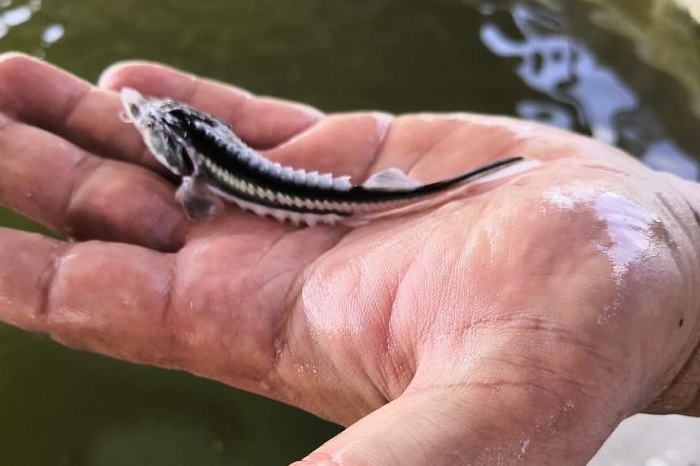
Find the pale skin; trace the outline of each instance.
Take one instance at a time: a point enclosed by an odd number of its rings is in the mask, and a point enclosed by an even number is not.
[[[107,70],[96,87],[47,64],[16,54],[0,56],[0,201],[75,243],[7,229],[0,230],[0,319],[29,331],[46,333],[65,345],[137,362],[184,370],[291,404],[348,427],[297,465],[585,464],[621,420],[638,411],[699,414],[700,362],[695,354],[700,333],[700,190],[699,185],[649,170],[623,152],[583,137],[518,120],[461,114],[393,116],[381,113],[324,114],[305,105],[252,95],[239,89],[149,63],[122,63]],[[179,99],[227,120],[243,139],[275,160],[295,166],[353,176],[355,183],[386,167],[399,167],[418,180],[433,181],[500,157],[520,154],[540,165],[497,182],[475,185],[444,205],[354,228],[328,226],[298,229],[230,207],[213,221],[189,223],[174,197],[176,185],[148,154],[134,128],[120,121],[118,90],[126,85],[146,94]]]

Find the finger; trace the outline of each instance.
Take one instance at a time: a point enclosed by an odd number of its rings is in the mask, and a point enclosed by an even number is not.
[[[202,78],[160,65],[143,62],[127,62],[114,65],[103,72],[98,84],[103,89],[118,90],[124,87],[132,87],[147,95],[170,98],[181,101],[212,114],[232,125],[235,132],[245,141],[253,147],[259,149],[269,148],[278,145],[311,126],[323,117],[322,113],[309,106],[273,98],[257,97],[238,88]]]
[[[289,141],[265,153],[267,157],[287,166],[302,167],[308,171],[314,170],[323,173],[332,173],[336,175],[350,175],[357,184],[367,177],[368,171],[374,164],[385,138],[393,116],[378,112],[357,113],[331,115]]]
[[[505,157],[519,155],[527,155],[520,152],[520,144],[526,140],[522,136],[525,132],[527,123],[513,126],[512,121],[505,118],[464,114],[418,114],[399,117],[394,120],[372,170],[374,172],[395,166],[423,181],[435,181],[450,175]]]
[[[78,239],[101,239],[132,243],[161,250],[175,250],[183,243],[189,225],[174,198],[174,188],[160,177],[140,167],[93,156],[80,148],[40,129],[10,120],[0,114],[0,202],[61,234]]]
[[[272,372],[278,356],[275,344],[283,327],[285,308],[280,305],[300,264],[288,264],[291,253],[303,264],[338,238],[330,238],[320,229],[301,236],[253,235],[243,232],[236,238],[227,237],[192,244],[176,255],[159,253],[133,245],[97,242],[65,243],[38,235],[0,228],[0,320],[28,330],[50,334],[55,340],[72,347],[93,351],[132,361],[188,370],[260,393],[279,396],[286,392]],[[302,237],[313,245],[309,251],[300,251],[299,245]],[[268,267],[258,265],[262,257]]]
[[[265,153],[268,157],[281,163],[339,175],[351,175],[355,183],[361,182],[370,174],[392,167],[399,168],[423,182],[435,181],[506,156],[521,155],[519,144],[524,141],[520,136],[524,128],[512,127],[513,121],[497,117],[470,116],[459,114],[412,115],[396,117],[378,112],[331,115],[289,141]]]
[[[152,361],[167,354],[167,327],[162,320],[169,290],[173,256],[160,254],[140,247],[115,243],[66,243],[34,234],[5,229],[0,230],[0,320],[34,332],[48,333],[57,340],[74,347],[84,348],[133,360],[143,360],[146,347],[150,353],[148,357]]]
[[[379,464],[388,466],[518,464],[534,465],[549,464],[586,464],[610,433],[615,422],[605,423],[602,419],[610,420],[615,414],[601,415],[594,423],[592,418],[579,416],[569,412],[551,398],[542,400],[532,391],[501,387],[465,387],[436,388],[404,395],[357,422],[304,459],[291,466],[322,466],[342,464],[354,465]]]
[[[19,53],[0,54],[0,111],[19,121],[44,129],[79,146],[88,151],[111,158],[139,164],[160,170],[159,164],[148,153],[136,130],[119,120],[121,105],[117,94],[98,89],[77,77],[47,63]]]

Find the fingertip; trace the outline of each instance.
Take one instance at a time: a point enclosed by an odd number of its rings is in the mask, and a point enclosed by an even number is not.
[[[293,463],[289,466],[340,466],[341,463],[337,462],[331,455],[321,452],[313,452],[308,456],[299,461]]]
[[[133,62],[129,61],[116,62],[104,69],[98,77],[96,85],[101,88],[111,90],[118,90],[121,86],[118,85],[120,74],[122,74],[125,68],[133,66]]]
[[[174,98],[178,100],[187,101],[196,85],[197,79],[194,75],[160,64],[146,61],[132,60],[118,62],[105,69],[100,76],[97,83],[98,87],[117,91],[124,87],[131,87],[147,95]]]
[[[130,87],[150,95],[159,96],[169,96],[185,100],[182,96],[190,93],[197,79],[194,75],[157,63],[139,60],[127,60],[114,63],[104,70],[99,77],[97,83],[98,87],[110,90],[119,90],[124,87]]]
[[[36,85],[36,82],[29,82],[42,79],[48,76],[54,80],[60,80],[70,75],[66,71],[62,70],[55,65],[39,58],[21,52],[13,51],[0,53],[0,73],[6,82],[14,84],[32,85]],[[73,75],[70,79],[76,79]],[[62,81],[59,85],[63,85]]]
[[[38,61],[38,59],[23,53],[15,51],[6,52],[0,53],[0,64],[3,64],[14,61],[22,62],[27,61]]]
[[[3,82],[14,85],[18,82],[23,81],[23,77],[27,74],[29,70],[35,70],[37,64],[40,64],[41,60],[19,52],[12,51],[0,54],[0,78],[2,78]]]
[[[11,52],[0,55],[0,107],[4,113],[24,122],[44,129],[53,130],[57,124],[61,124],[74,103],[78,102],[91,88],[89,83],[50,63],[22,53]]]

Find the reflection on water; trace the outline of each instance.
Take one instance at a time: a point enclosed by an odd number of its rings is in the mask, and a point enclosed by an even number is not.
[[[700,0],[612,0],[613,5],[603,10],[599,8],[590,15],[592,24],[596,27],[629,38],[635,44],[634,53],[642,61],[652,67],[667,73],[680,82],[687,92],[690,102],[686,103],[693,111],[696,117],[700,117],[700,41]],[[635,1],[640,6],[632,11],[623,4]],[[586,0],[599,5],[611,4],[611,0]],[[695,18],[689,15],[694,12]]]
[[[11,33],[12,29],[24,24],[34,17],[42,9],[42,0],[33,0],[14,6],[12,0],[0,0],[0,39]],[[36,38],[36,46],[32,48],[31,52],[36,56],[43,57],[46,48],[47,48],[62,38],[64,33],[64,29],[62,25],[58,23],[51,23],[44,26],[39,34]]]
[[[518,57],[516,73],[528,86],[549,97],[554,101],[522,100],[516,104],[517,114],[523,118],[534,119],[569,129],[584,128],[597,139],[618,146],[639,157],[652,167],[692,179],[700,179],[700,166],[669,137],[660,121],[644,107],[642,100],[614,71],[598,62],[594,53],[583,43],[565,34],[565,18],[554,11],[523,2],[509,6],[509,12],[521,38],[514,38],[505,33],[496,21],[486,21],[481,29],[481,39],[490,50],[502,57]],[[482,10],[489,16],[496,13],[496,9]]]
[[[27,5],[23,5],[16,7],[6,9],[0,17],[0,37],[5,36],[11,27],[17,26],[26,22],[31,18],[33,10]]]
[[[53,44],[62,38],[64,34],[64,27],[60,24],[51,24],[46,27],[42,33],[41,42],[43,47],[47,47]]]

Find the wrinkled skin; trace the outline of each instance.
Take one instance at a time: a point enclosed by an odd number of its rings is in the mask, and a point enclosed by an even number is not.
[[[63,344],[136,362],[181,369],[298,406],[349,427],[299,464],[374,465],[522,464],[585,464],[620,420],[637,411],[697,413],[698,363],[692,354],[698,343],[699,307],[700,190],[697,185],[651,171],[623,153],[589,139],[523,121],[474,115],[410,115],[397,117],[378,113],[326,115],[306,106],[253,95],[150,63],[123,63],[107,70],[96,88],[47,64],[14,54],[0,60],[0,202],[77,241],[71,243],[7,229],[0,230],[0,319],[28,330],[47,333]],[[231,208],[211,222],[189,223],[174,198],[175,187],[145,150],[134,128],[119,121],[118,89],[124,86],[181,100],[228,120],[243,139],[280,163],[363,178],[393,165],[424,181],[433,181],[499,157],[518,154],[540,162],[538,166],[498,181],[471,186],[454,201],[410,215],[381,220],[359,228],[329,227],[298,229]]]

